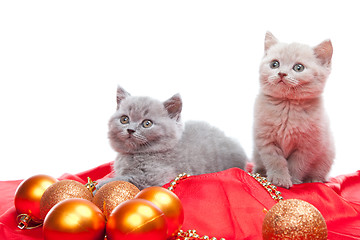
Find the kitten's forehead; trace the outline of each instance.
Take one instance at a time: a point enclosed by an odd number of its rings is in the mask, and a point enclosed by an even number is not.
[[[287,62],[291,64],[298,62],[314,61],[315,57],[314,52],[312,48],[306,45],[298,43],[293,43],[289,44],[283,43],[278,43],[270,48],[267,52],[265,58],[265,59],[270,60],[276,59],[281,61],[283,62]]]
[[[162,102],[159,101],[148,97],[142,97],[130,96],[122,101],[119,108],[119,112],[123,114],[129,115],[129,117],[136,121],[138,120],[142,120],[145,118],[161,117],[166,116],[167,113]]]

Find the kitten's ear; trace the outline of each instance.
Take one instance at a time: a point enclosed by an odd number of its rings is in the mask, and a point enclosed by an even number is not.
[[[274,45],[278,43],[279,42],[272,33],[268,31],[269,32],[266,32],[264,45],[265,51],[265,52],[268,51],[269,48]]]
[[[167,100],[163,103],[165,108],[167,111],[171,119],[172,118],[176,118],[176,120],[179,120],[180,118],[180,114],[182,110],[182,102],[181,98],[179,94],[175,94],[175,95],[171,97],[171,98]]]
[[[121,87],[119,85],[117,88],[116,102],[117,100],[117,109],[118,111],[121,101],[131,95]]]
[[[325,64],[330,64],[331,62],[333,51],[333,49],[332,44],[330,40],[326,40],[324,41],[315,47],[314,48],[314,52],[317,58],[320,59],[322,64],[327,65]]]

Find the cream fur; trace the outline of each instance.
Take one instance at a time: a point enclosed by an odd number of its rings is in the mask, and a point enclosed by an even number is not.
[[[267,176],[269,181],[276,185],[288,188],[295,184],[306,182],[324,182],[329,171],[335,155],[334,146],[329,128],[329,124],[324,109],[321,95],[324,89],[326,81],[331,69],[332,46],[330,41],[325,41],[314,48],[298,43],[287,44],[279,42],[271,33],[267,33],[265,39],[265,53],[260,66],[260,91],[255,104],[254,137],[254,149],[253,160],[255,164],[255,171]],[[298,72],[293,69],[296,64],[304,65],[304,71]],[[274,60],[279,61],[279,66],[274,68],[269,67]]]

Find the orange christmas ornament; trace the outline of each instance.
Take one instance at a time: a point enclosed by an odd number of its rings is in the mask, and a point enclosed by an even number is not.
[[[127,200],[133,199],[138,192],[139,194],[139,189],[134,185],[128,182],[122,181],[114,181],[106,184],[97,191],[92,201],[97,207],[99,207],[107,219],[115,207],[121,203]]]
[[[165,218],[167,222],[168,229],[167,236],[170,237],[174,235],[179,231],[182,226],[184,219],[184,212],[183,207],[179,198],[172,192],[162,187],[151,187],[144,189],[135,197],[147,200],[153,203],[165,214]]]
[[[107,239],[110,240],[145,240],[143,239],[152,240],[166,240],[167,236],[167,225],[164,213],[151,202],[143,199],[132,199],[122,203],[113,210],[109,217],[106,227]]]
[[[328,233],[326,223],[322,215],[314,206],[307,202],[295,199],[290,199],[281,201],[272,207],[267,213],[263,222],[262,230],[263,238],[264,240],[289,239],[298,239],[327,240],[327,235]]]
[[[49,212],[44,220],[43,231],[44,240],[103,240],[105,235],[105,218],[100,210],[91,202],[84,199],[75,198],[65,200],[55,205]]]
[[[21,229],[31,228],[31,220],[37,224],[41,223],[43,218],[41,218],[40,211],[40,201],[42,196],[46,189],[56,182],[58,180],[48,175],[35,175],[23,181],[18,187],[15,193],[14,202],[18,214],[18,227]]]
[[[66,199],[76,198],[80,198],[85,199],[89,201],[92,201],[93,196],[91,191],[88,190],[88,188],[79,182],[72,180],[62,180],[52,185],[46,190],[41,198],[40,203],[40,215],[43,220],[47,214],[54,205]]]

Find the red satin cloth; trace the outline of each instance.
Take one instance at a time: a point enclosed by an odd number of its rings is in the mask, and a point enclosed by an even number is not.
[[[174,191],[180,198],[184,207],[185,215],[183,230],[196,229],[198,234],[230,240],[240,240],[244,239],[253,240],[262,239],[261,234],[262,222],[265,216],[263,209],[270,209],[275,203],[265,189],[255,180],[245,172],[239,169],[231,169],[221,172],[190,177],[182,180],[177,184]],[[304,200],[312,204],[321,212],[325,219],[328,227],[328,239],[335,240],[345,240],[360,239],[360,170],[356,173],[331,179],[327,184],[313,183],[294,185],[290,190],[279,188],[284,199],[299,199]],[[16,212],[13,201],[15,190],[22,180],[0,182],[0,239],[21,240],[38,240],[43,239],[41,228],[30,230],[21,230],[17,228],[16,217]],[[75,175],[65,174],[58,179],[72,179],[86,184],[88,176],[94,181],[111,175],[111,162],[95,168]]]

